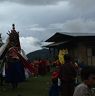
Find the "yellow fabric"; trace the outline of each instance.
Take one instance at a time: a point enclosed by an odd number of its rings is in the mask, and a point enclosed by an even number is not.
[[[59,50],[58,59],[59,57],[59,62],[62,64],[64,64],[64,55],[67,54],[68,54],[68,50],[66,49],[61,49],[63,50]]]

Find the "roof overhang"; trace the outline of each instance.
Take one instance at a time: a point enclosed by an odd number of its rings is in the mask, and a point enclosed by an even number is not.
[[[63,41],[70,40],[74,37],[72,36],[60,33],[55,33],[55,34],[45,41],[46,42],[59,42]]]

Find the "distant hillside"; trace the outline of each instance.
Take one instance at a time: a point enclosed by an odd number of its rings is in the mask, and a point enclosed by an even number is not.
[[[50,52],[48,49],[43,49],[39,50],[32,52],[28,54],[27,55],[28,59],[32,61],[34,60],[43,59],[53,60],[54,58],[54,57]]]

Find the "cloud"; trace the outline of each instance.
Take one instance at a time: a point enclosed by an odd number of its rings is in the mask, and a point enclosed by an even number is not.
[[[56,4],[61,1],[64,1],[62,0],[0,0],[2,2],[11,2],[23,4],[28,5],[26,4],[31,5],[49,5]]]
[[[95,32],[95,21],[88,19],[90,20],[86,20],[79,18],[81,19],[76,19],[68,21],[65,23],[64,23],[63,27],[63,31],[68,32],[88,32],[86,33],[91,32]]]
[[[85,8],[90,8],[90,7],[95,5],[95,0],[66,0],[69,1],[72,5],[82,8],[80,7]]]
[[[45,28],[40,27],[39,24],[34,24],[30,26],[31,27],[26,30],[37,31],[42,31],[40,32],[45,31]]]
[[[95,0],[66,0],[69,2],[70,6],[72,6],[75,11],[76,9],[75,13],[76,11],[79,12],[81,14],[85,14],[89,12],[90,13],[94,11],[95,7]]]
[[[59,30],[61,30],[57,32],[87,32],[85,33],[93,32],[91,33],[95,32],[95,19],[94,21],[89,19],[90,20],[86,20],[84,19],[80,18],[78,19],[68,20],[64,23],[52,24],[50,26],[51,29]]]
[[[5,39],[7,34],[8,30],[11,30],[11,26],[14,22],[16,26],[16,30],[19,31],[21,40],[21,43],[23,47],[23,49],[27,50],[26,52],[32,51],[32,49],[41,48],[39,41],[44,41],[54,34],[56,32],[95,32],[95,4],[95,0],[0,0],[0,32],[2,33],[3,39]],[[32,37],[37,38],[38,41],[32,39]],[[27,43],[27,47],[26,45]]]
[[[20,37],[20,41],[22,49],[24,50],[27,55],[29,52],[32,52],[37,50],[42,49],[41,44],[41,42],[35,38],[31,37]]]

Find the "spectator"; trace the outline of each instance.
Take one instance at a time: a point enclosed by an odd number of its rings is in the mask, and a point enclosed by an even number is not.
[[[71,58],[69,54],[65,54],[64,57],[64,62],[65,60],[64,64],[61,65],[60,72],[61,86],[61,96],[73,96],[74,89],[75,85],[75,80],[77,73],[76,67],[74,63],[73,64],[73,59]]]
[[[57,69],[55,72],[54,70],[51,77],[52,81],[52,84],[49,91],[49,96],[59,96],[59,90],[60,92],[59,88],[60,90],[60,85],[59,72]]]
[[[95,96],[95,94],[93,90],[92,89],[92,88],[95,83],[95,67],[93,66],[88,66],[84,67],[81,71],[81,78],[82,82],[78,85],[76,86],[73,96]]]

